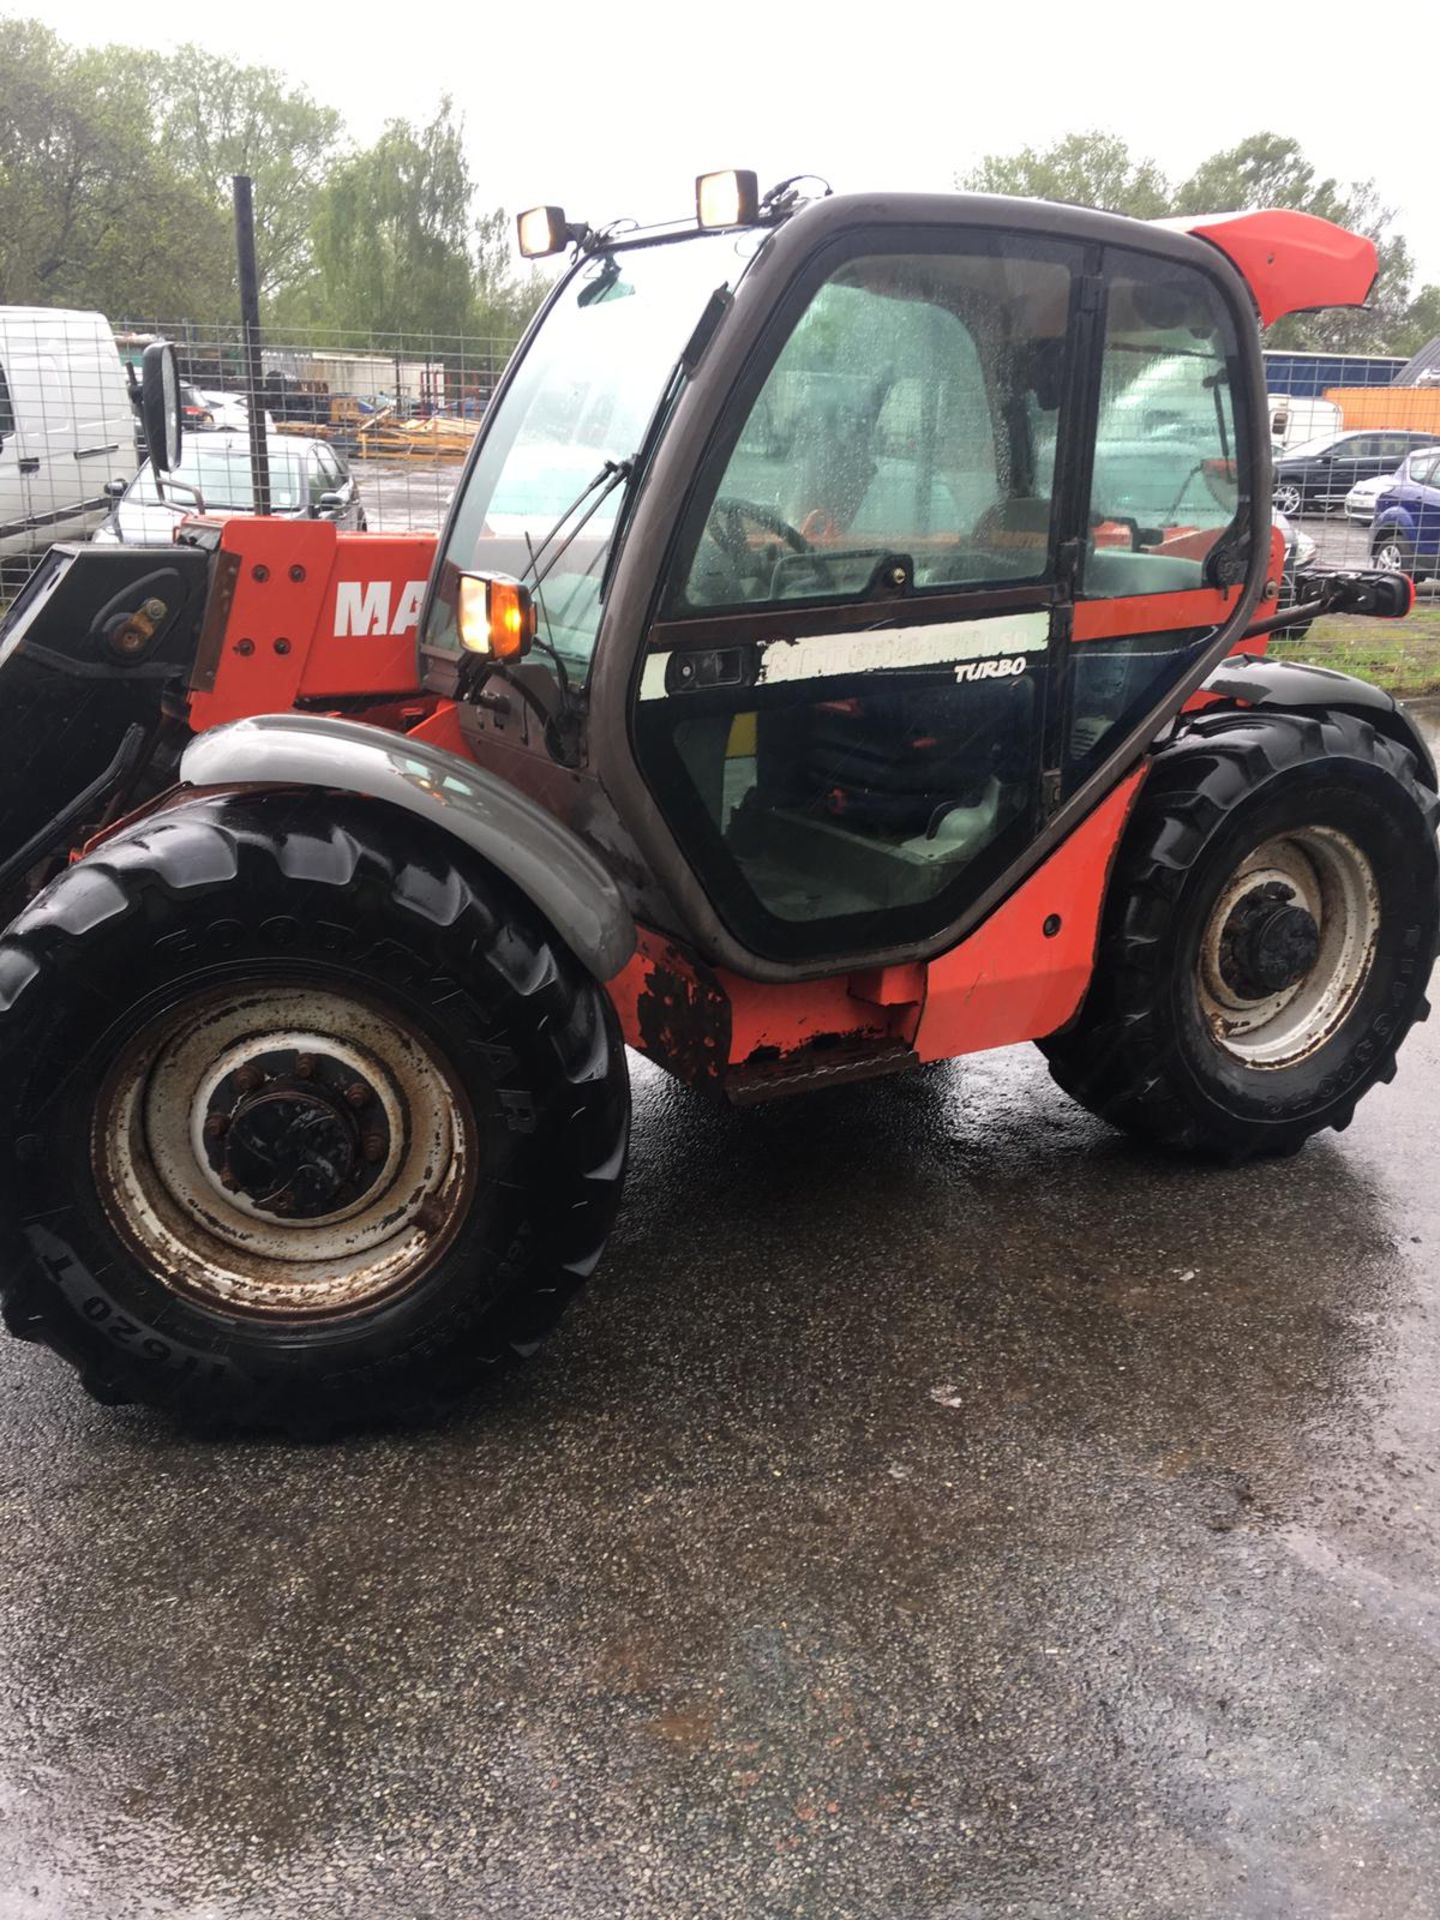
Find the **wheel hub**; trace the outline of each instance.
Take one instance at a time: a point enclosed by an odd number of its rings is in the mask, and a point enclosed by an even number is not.
[[[202,1132],[206,1162],[227,1192],[244,1196],[259,1210],[281,1219],[319,1220],[363,1197],[378,1179],[392,1146],[389,1122],[377,1089],[349,1063],[328,1052],[285,1048],[248,1058],[225,1073],[209,1092]]]
[[[390,1006],[353,991],[282,979],[240,991],[212,988],[159,1015],[123,1048],[101,1090],[91,1134],[100,1185],[116,1223],[168,1285],[231,1311],[304,1317],[348,1313],[408,1286],[439,1257],[465,1219],[477,1172],[474,1121],[443,1056]]]
[[[1222,929],[1218,956],[1221,975],[1228,987],[1243,1000],[1259,1000],[1296,986],[1312,972],[1320,953],[1320,931],[1314,916],[1284,883],[1270,882],[1245,895],[1232,910]]]
[[[1216,898],[1201,936],[1196,983],[1200,1013],[1218,1047],[1246,1066],[1263,1070],[1290,1066],[1323,1047],[1345,1019],[1365,984],[1376,952],[1380,929],[1379,890],[1368,858],[1354,841],[1332,826],[1317,824],[1294,827],[1263,842],[1242,860]]]

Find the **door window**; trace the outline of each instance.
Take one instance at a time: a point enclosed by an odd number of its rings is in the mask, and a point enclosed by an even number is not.
[[[15,417],[4,367],[0,364],[0,437],[8,437],[15,432]]]
[[[672,613],[854,597],[870,586],[878,568],[901,562],[917,590],[1041,580],[1049,573],[1051,496],[1069,272],[1052,262],[986,252],[957,257],[929,254],[867,257],[847,264],[817,290],[772,365],[719,478],[690,520],[690,562],[678,579]]]
[[[1214,283],[1194,268],[1115,252],[1106,255],[1106,306],[1100,393],[1081,590],[1084,602],[1146,601],[1146,611],[1078,607],[1062,785],[1067,794],[1088,777],[1125,733],[1178,682],[1225,616],[1226,602],[1216,583],[1217,561],[1228,559],[1227,578],[1244,575],[1246,518],[1238,477],[1247,471],[1248,447],[1234,403],[1238,346],[1233,318]]]
[[[722,917],[755,953],[804,959],[924,937],[947,925],[1027,845],[1038,824],[1055,553],[1051,498],[1070,362],[1073,249],[1038,242],[1027,250],[980,235],[957,238],[954,251],[864,256],[837,268],[810,296],[698,483],[640,685],[635,734],[641,770]],[[725,612],[727,637],[712,646],[714,614]]]
[[[1231,378],[1234,339],[1228,313],[1210,282],[1192,269],[1151,261],[1124,265],[1109,282],[1099,413],[1090,499],[1090,536],[1083,585],[1086,597],[1101,598],[1191,590],[1203,585],[1203,560],[1237,521],[1236,434]]]

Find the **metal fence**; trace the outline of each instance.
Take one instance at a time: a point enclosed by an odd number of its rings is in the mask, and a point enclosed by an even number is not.
[[[263,345],[261,390],[273,469],[290,476],[288,494],[295,495],[306,468],[337,463],[353,484],[358,514],[371,531],[393,532],[439,528],[465,458],[514,345],[513,337],[388,333],[318,329],[277,331]],[[124,321],[115,328],[121,360],[137,369],[147,342],[162,337],[175,345],[193,437],[189,458],[214,467],[212,433],[245,433],[247,387],[241,326],[161,318],[147,322]],[[210,500],[208,505],[244,505],[243,499]]]

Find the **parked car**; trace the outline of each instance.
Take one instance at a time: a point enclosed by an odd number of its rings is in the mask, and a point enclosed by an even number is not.
[[[100,313],[46,308],[0,307],[0,559],[7,580],[23,581],[42,552],[55,541],[83,535],[100,522],[110,506],[106,483],[127,481],[135,472],[137,461],[128,388],[111,327]]]
[[[1408,573],[1418,580],[1440,574],[1440,445],[1430,454],[1412,456],[1377,502],[1370,547],[1375,566]]]
[[[212,414],[214,426],[219,430],[247,433],[250,427],[245,396],[211,389],[202,389],[200,395],[202,401]]]
[[[1325,510],[1343,504],[1352,487],[1364,480],[1389,474],[1416,448],[1437,444],[1437,435],[1407,430],[1388,430],[1329,434],[1291,450],[1274,465],[1273,505],[1286,515]]]
[[[213,430],[216,424],[215,416],[199,388],[189,382],[181,382],[182,415],[185,432]]]
[[[1348,520],[1361,525],[1370,525],[1374,520],[1376,504],[1381,494],[1395,486],[1406,473],[1411,459],[1428,459],[1428,449],[1421,449],[1418,453],[1411,455],[1393,472],[1358,482],[1346,496],[1345,513]]]
[[[250,436],[228,432],[199,436],[184,443],[180,465],[166,480],[166,493],[162,495],[148,460],[129,484],[117,492],[111,517],[94,536],[98,543],[132,545],[169,545],[178,517],[202,510],[219,518],[254,511]],[[355,482],[337,451],[322,442],[277,440],[268,441],[272,512],[279,517],[329,519],[347,531],[366,531],[367,522]],[[171,480],[182,483],[171,495]]]

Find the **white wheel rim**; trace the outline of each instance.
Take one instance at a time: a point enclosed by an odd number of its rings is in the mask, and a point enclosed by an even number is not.
[[[1266,841],[1243,861],[1220,894],[1208,920],[1200,950],[1198,989],[1201,1009],[1215,1044],[1225,1053],[1253,1069],[1270,1070],[1293,1066],[1327,1044],[1352,1010],[1374,963],[1380,928],[1378,892],[1370,862],[1349,837],[1330,827],[1308,826]],[[1317,937],[1315,959],[1299,978],[1273,991],[1256,990],[1254,982],[1237,977],[1233,946],[1239,915],[1264,909],[1263,902],[1309,914]]]
[[[428,1269],[453,1238],[468,1206],[475,1170],[474,1127],[462,1094],[429,1040],[388,1011],[358,995],[303,985],[276,985],[238,994],[232,989],[200,995],[154,1020],[125,1047],[100,1090],[90,1144],[98,1189],[112,1223],[161,1282],[211,1305],[246,1314],[307,1318],[349,1313],[402,1290]],[[238,1183],[234,1164],[261,1107],[262,1118],[313,1120],[335,1152],[314,1154],[292,1181],[270,1171],[258,1186]],[[339,1093],[342,1086],[369,1096],[357,1106]],[[307,1177],[321,1183],[320,1198],[305,1186]]]
[[[1404,554],[1397,544],[1389,541],[1378,546],[1374,552],[1374,559],[1377,570],[1404,572]]]
[[[1288,515],[1299,511],[1301,503],[1301,495],[1299,489],[1292,485],[1283,485],[1275,489],[1273,497],[1274,507],[1279,511]]]

